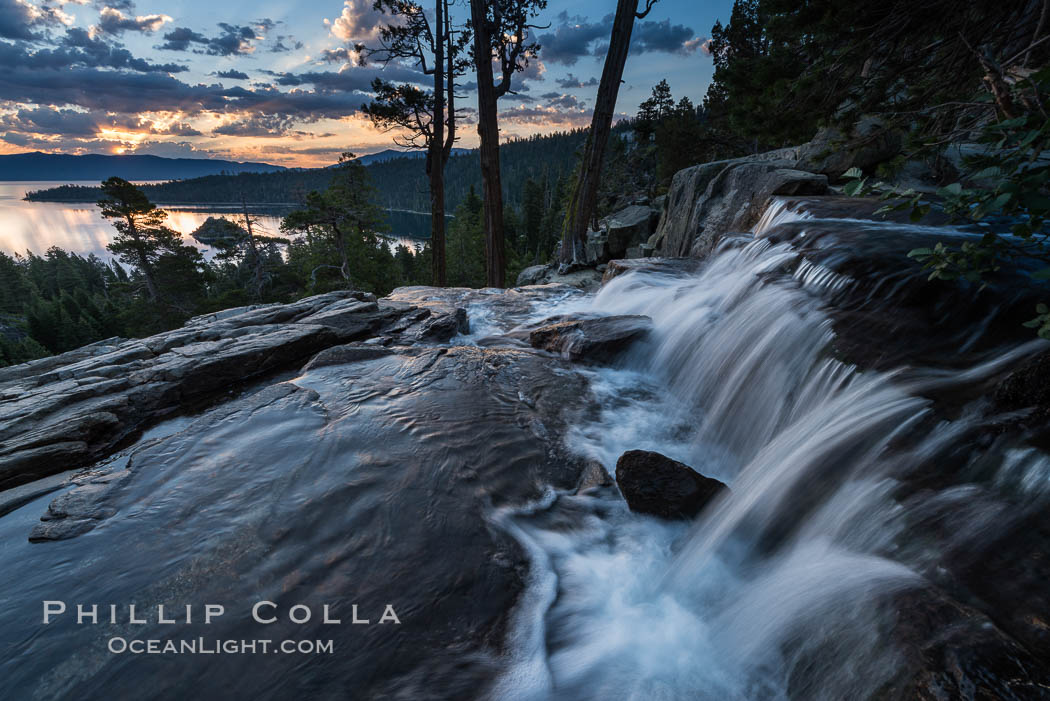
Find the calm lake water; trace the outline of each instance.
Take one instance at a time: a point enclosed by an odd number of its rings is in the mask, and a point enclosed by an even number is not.
[[[31,252],[41,255],[54,246],[83,255],[94,254],[106,260],[112,257],[106,249],[114,233],[112,224],[103,219],[94,203],[62,203],[28,202],[22,200],[27,191],[38,190],[69,183],[35,181],[31,182],[0,182],[0,250],[9,254]],[[206,205],[195,207],[180,205],[163,207],[169,213],[167,225],[181,234],[186,241],[208,253],[210,249],[194,240],[189,234],[202,224],[209,216],[224,216],[235,219],[241,216],[236,206]],[[429,234],[429,215],[409,212],[391,212],[389,222],[391,248],[402,242],[412,248],[422,245]],[[256,231],[261,234],[279,235],[280,215],[271,211],[267,213],[251,212],[257,218]],[[94,186],[96,181],[73,183]]]

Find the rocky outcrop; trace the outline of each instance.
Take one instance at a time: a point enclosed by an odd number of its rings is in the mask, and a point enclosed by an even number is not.
[[[637,271],[674,275],[681,275],[695,272],[699,266],[699,260],[692,258],[670,258],[645,257],[640,258],[621,260],[613,260],[608,263],[604,272],[602,280],[603,285],[628,272]]]
[[[588,231],[584,253],[585,262],[590,265],[602,264],[611,259],[629,256],[630,251],[639,251],[649,246],[648,242],[660,217],[660,209],[654,209],[646,203],[636,203],[619,210],[600,220],[597,231]]]
[[[167,436],[145,439],[131,449],[126,465],[110,463],[76,477],[75,487],[56,496],[32,536],[34,557],[7,564],[24,572],[44,561],[67,576],[48,595],[63,600],[81,584],[105,582],[115,601],[135,601],[140,612],[173,601],[247,603],[199,631],[218,639],[248,639],[260,629],[247,612],[251,602],[267,598],[286,612],[296,596],[312,602],[332,601],[332,613],[346,625],[322,625],[320,603],[308,625],[291,625],[284,615],[265,631],[286,638],[333,640],[335,648],[356,652],[333,656],[324,678],[309,683],[351,689],[361,698],[471,698],[489,687],[502,666],[494,663],[531,569],[527,555],[509,534],[492,523],[492,511],[539,500],[546,485],[567,492],[582,483],[583,460],[568,453],[562,438],[582,414],[595,411],[586,378],[565,361],[525,349],[403,345],[396,339],[386,354],[341,365],[316,366],[287,381],[271,380],[209,410]],[[52,672],[63,680],[60,697],[84,678],[113,698],[131,698],[141,682],[115,673],[118,656],[99,654],[84,674],[80,652],[98,644],[99,627],[73,624],[43,641],[43,652],[3,680],[12,697],[56,696],[44,677]],[[229,685],[229,668],[150,669],[154,696],[176,697],[190,684],[210,698]],[[297,655],[268,655],[266,675],[247,674],[239,695],[258,699],[297,694]],[[169,636],[172,629],[151,620],[134,631],[142,639]],[[480,292],[432,291],[424,295],[457,301]],[[395,608],[401,624],[377,624],[387,602]],[[511,303],[536,296],[510,291],[488,295]],[[350,625],[352,601],[372,625]],[[35,586],[28,584],[12,594],[38,598]],[[91,537],[56,545],[55,538],[79,538],[94,528]],[[420,290],[397,297],[424,297]]]
[[[1045,451],[1050,451],[1050,400],[1050,351],[1044,351],[1019,367],[1002,380],[993,390],[992,399],[997,409],[1004,412],[1022,412],[1021,422],[1033,431],[1030,441]]]
[[[338,365],[374,359],[389,355],[393,352],[382,344],[367,342],[359,342],[335,346],[322,351],[314,356],[303,368],[304,372],[317,368],[332,365]]]
[[[552,264],[529,266],[519,274],[516,284],[520,287],[524,286],[553,284],[570,286],[582,290],[594,290],[601,284],[601,274],[594,267],[575,265],[565,266],[563,270]]]
[[[798,151],[799,167],[812,172],[824,174],[833,180],[838,180],[848,169],[856,167],[867,171],[882,163],[891,160],[901,152],[902,142],[901,133],[888,129],[877,119],[867,118],[859,121],[848,134],[834,127],[821,128],[812,141],[800,147]]]
[[[776,195],[821,195],[827,192],[829,180],[838,180],[848,169],[857,167],[867,171],[898,156],[901,150],[901,134],[885,128],[877,119],[861,119],[848,134],[834,128],[822,128],[812,141],[802,145],[730,160],[701,164],[678,172],[673,179],[657,230],[647,243],[625,257],[648,256],[654,251],[659,255],[707,257],[727,233],[748,231],[758,220],[769,198]]]
[[[529,343],[534,347],[552,352],[574,361],[586,361],[597,362],[609,360],[627,348],[630,344],[648,334],[652,327],[651,318],[640,315],[621,315],[590,318],[569,317],[556,317],[545,321],[529,333]]]
[[[1045,699],[1050,676],[1046,658],[1038,659],[978,611],[951,599],[935,589],[918,589],[898,594],[893,603],[896,615],[891,635],[902,654],[899,658],[902,662],[897,679],[888,684],[876,698],[900,700],[979,699],[1003,699],[1030,700]]]
[[[619,258],[624,256],[630,248],[646,242],[652,234],[658,221],[659,211],[653,209],[648,206],[634,205],[607,217],[604,221],[603,228],[605,232],[608,258]]]
[[[666,209],[650,243],[660,255],[672,257],[687,256],[704,257],[712,252],[722,238],[729,233],[749,230],[759,219],[770,197],[778,195],[825,194],[828,186],[827,176],[796,169],[793,161],[738,159],[703,164],[680,171],[673,178]]]
[[[524,286],[540,284],[547,282],[554,271],[554,267],[549,264],[541,264],[527,267],[520,272],[516,281],[516,286]]]
[[[625,452],[618,460],[616,467],[616,481],[631,510],[637,512],[650,514],[669,519],[688,519],[696,516],[714,499],[722,494],[728,489],[724,483],[701,475],[688,466],[655,452],[639,450]]]
[[[60,355],[0,370],[0,490],[93,462],[160,418],[224,394],[240,383],[279,370],[325,349],[385,332],[407,334],[410,338],[441,342],[466,328],[465,310],[447,304],[423,307],[387,300],[377,301],[370,293],[334,292],[290,304],[241,307],[190,319],[183,327],[142,339],[112,339]]]

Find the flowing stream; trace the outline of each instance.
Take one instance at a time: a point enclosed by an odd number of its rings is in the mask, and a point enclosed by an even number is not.
[[[265,382],[213,410],[159,427],[98,470],[124,480],[96,529],[71,540],[30,545],[25,536],[55,494],[38,499],[0,518],[0,674],[17,698],[121,697],[151,683],[156,698],[217,697],[283,698],[304,692],[314,698],[673,699],[864,699],[891,681],[905,662],[892,629],[893,601],[926,586],[946,545],[915,532],[929,513],[966,504],[969,525],[993,521],[1007,502],[1045,503],[1050,465],[1043,454],[1016,444],[963,453],[960,469],[993,466],[980,500],[961,486],[902,491],[915,467],[949,459],[979,422],[966,402],[949,422],[934,411],[934,393],[978,384],[1004,365],[1045,346],[1034,343],[982,354],[972,329],[945,365],[861,370],[836,352],[831,300],[874,298],[870,290],[830,264],[839,249],[801,258],[798,243],[859,224],[823,219],[782,202],[771,207],[752,235],[730,239],[698,272],[659,268],[625,273],[591,296],[553,290],[508,309],[505,295],[477,293],[467,305],[473,332],[447,344]],[[374,620],[390,602],[403,620],[401,627],[294,625],[284,619],[265,631],[268,637],[334,638],[338,654],[325,658],[225,656],[193,660],[112,655],[104,647],[114,630],[64,620],[45,628],[38,621],[41,599],[104,604],[221,603],[232,613],[210,629],[197,620],[178,629],[187,636],[260,637],[241,609],[252,601],[331,603],[347,620],[353,603]],[[598,460],[612,473],[618,457],[627,449],[655,449],[729,485],[731,492],[690,524],[632,514],[614,487],[575,493],[571,476],[559,473],[563,453]],[[551,315],[576,312],[649,315],[654,331],[613,367],[574,366],[524,349],[503,334]],[[587,396],[587,407],[565,425],[536,427],[531,412],[538,396],[558,405]],[[125,635],[163,636],[165,627],[153,621],[144,627],[117,626]],[[954,546],[982,536],[977,527],[945,536]]]
[[[622,367],[595,371],[594,386],[607,394],[599,420],[577,427],[568,442],[613,470],[617,457],[630,448],[660,451],[730,485],[731,492],[688,527],[631,514],[616,494],[582,495],[555,492],[523,509],[507,508],[496,516],[527,551],[533,569],[531,587],[516,613],[513,663],[501,679],[493,698],[538,699],[702,699],[865,698],[894,678],[902,662],[887,633],[893,595],[924,586],[921,570],[930,558],[906,549],[909,525],[941,497],[957,504],[963,494],[945,494],[905,507],[893,498],[901,465],[922,465],[934,460],[967,432],[966,416],[953,423],[932,421],[923,388],[972,384],[1046,344],[1030,343],[951,376],[934,368],[914,368],[907,374],[861,370],[833,356],[832,318],[825,311],[827,301],[849,293],[851,278],[799,257],[798,249],[770,237],[786,226],[798,234],[874,223],[851,220],[816,221],[781,202],[771,206],[750,237],[730,240],[699,275],[630,272],[608,283],[584,309],[597,313],[650,315],[656,328],[646,343],[633,348]],[[1000,485],[1013,470],[1027,501],[1044,499],[1048,461],[1043,454],[1016,472],[1017,451],[992,455]],[[917,227],[877,225],[895,236]],[[995,520],[996,508],[988,506],[983,525]],[[957,541],[982,535],[978,527]]]

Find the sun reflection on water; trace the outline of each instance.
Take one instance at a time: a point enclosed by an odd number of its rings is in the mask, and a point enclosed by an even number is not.
[[[105,260],[113,258],[106,248],[114,233],[112,224],[103,219],[95,206],[89,203],[63,203],[27,202],[22,199],[27,191],[44,189],[67,183],[59,182],[0,182],[0,252],[25,255],[28,251],[41,256],[53,246],[85,256],[93,254]],[[194,211],[164,206],[168,214],[167,225],[182,235],[184,242],[196,246],[210,259],[215,250],[198,242],[189,235],[210,216],[224,216],[235,219],[239,216],[236,209],[209,211]],[[280,217],[268,215],[254,215],[257,234],[280,236]],[[391,236],[391,248],[401,243],[414,247],[418,240],[401,236]],[[74,184],[97,185],[95,181]]]

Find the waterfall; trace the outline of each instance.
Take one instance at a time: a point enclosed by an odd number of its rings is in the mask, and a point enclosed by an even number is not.
[[[512,648],[512,655],[543,657],[545,671],[501,698],[651,698],[774,699],[793,698],[853,698],[873,691],[893,675],[895,648],[887,643],[880,606],[894,594],[923,584],[912,562],[895,554],[905,519],[892,495],[898,466],[932,460],[966,430],[965,416],[952,424],[936,423],[920,386],[951,381],[936,371],[864,372],[834,355],[832,321],[826,310],[829,301],[852,290],[853,279],[801,256],[797,248],[772,236],[783,226],[806,227],[810,217],[779,201],[770,206],[749,237],[729,239],[697,275],[635,270],[610,281],[593,299],[589,312],[650,315],[655,329],[618,368],[592,371],[592,383],[605,408],[599,420],[578,427],[569,437],[570,448],[599,460],[612,472],[618,455],[631,448],[654,449],[728,483],[731,491],[692,524],[673,524],[631,514],[617,497],[562,494],[526,511],[501,512],[498,518],[530,554],[531,567],[544,570],[546,609],[516,612],[517,636],[530,629],[531,647]],[[1002,480],[1033,492],[1047,465],[1043,458],[1015,449],[1005,463]],[[994,363],[960,374],[961,382],[990,373]]]

